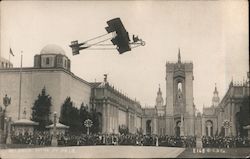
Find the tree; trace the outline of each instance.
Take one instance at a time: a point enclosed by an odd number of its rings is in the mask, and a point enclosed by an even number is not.
[[[72,106],[72,103],[70,97],[67,97],[62,106],[61,105],[60,115],[59,122],[68,126],[69,126],[69,113]]]
[[[89,112],[87,111],[87,107],[83,105],[85,104],[83,102],[81,105],[79,115],[80,113],[80,123],[82,123],[83,124],[85,120],[88,120],[86,119],[90,118]],[[81,129],[83,133],[87,133],[87,128],[84,126],[82,126]]]
[[[52,106],[51,102],[51,98],[47,93],[46,95],[46,91],[45,86],[42,90],[41,94],[39,94],[37,99],[34,103],[33,107],[32,108],[32,115],[31,120],[32,120],[39,123],[39,126],[36,128],[39,130],[45,130],[45,128],[46,126],[51,124],[52,122],[49,118],[49,117],[51,113],[51,106]]]
[[[64,102],[61,108],[61,112],[59,120],[60,122],[61,123],[70,127],[69,130],[70,132],[75,133],[79,133],[81,130],[81,125],[79,111],[80,110],[75,107],[73,107],[73,104],[70,97],[67,97]]]
[[[70,132],[73,133],[87,133],[87,129],[84,125],[84,122],[88,119],[90,119],[93,123],[92,127],[90,128],[90,132],[92,133],[96,133],[100,132],[100,114],[94,109],[90,109],[92,110],[88,111],[88,106],[83,103],[81,104],[80,109],[74,108],[70,97],[67,97],[63,104],[61,108],[61,112],[60,117],[59,119],[60,123],[64,124],[70,127]]]
[[[91,109],[90,115],[90,119],[93,121],[93,125],[90,129],[92,133],[96,133],[100,132],[100,124],[99,120],[100,122],[99,117],[100,117],[99,113],[95,110],[97,109]]]

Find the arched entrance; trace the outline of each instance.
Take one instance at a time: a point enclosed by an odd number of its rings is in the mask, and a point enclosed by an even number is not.
[[[248,135],[247,130],[243,128],[244,126],[248,125],[248,120],[247,120],[249,117],[248,118],[249,114],[249,110],[248,110],[245,108],[241,106],[240,109],[240,111],[235,114],[236,131],[236,135],[239,136],[243,137],[243,136],[247,137]]]
[[[177,121],[176,123],[175,130],[175,134],[176,136],[180,136],[180,133],[181,121]]]
[[[152,121],[151,120],[147,120],[146,123],[146,134],[151,135],[151,128],[152,126],[151,125]]]
[[[207,120],[205,124],[206,126],[206,136],[213,136],[213,122],[211,120]]]

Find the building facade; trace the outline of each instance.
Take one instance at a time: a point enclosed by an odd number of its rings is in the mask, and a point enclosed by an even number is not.
[[[203,108],[202,121],[202,136],[213,136],[217,135],[224,136],[247,136],[247,130],[244,129],[245,126],[250,125],[250,105],[249,100],[250,96],[249,87],[249,71],[248,73],[248,80],[240,82],[235,82],[231,81],[228,89],[221,101],[218,96],[218,92],[216,86],[215,88],[214,95],[212,99],[212,106]]]
[[[7,109],[8,116],[12,117],[13,122],[20,119],[20,114],[25,109],[27,114],[27,118],[31,117],[31,108],[44,87],[46,91],[52,98],[52,108],[51,112],[60,112],[62,105],[67,97],[71,97],[74,107],[80,108],[81,104],[83,103],[93,109],[97,110],[101,133],[119,133],[120,128],[127,128],[130,133],[136,133],[166,135],[175,136],[192,136],[237,135],[245,135],[246,133],[243,129],[243,127],[250,124],[250,117],[249,102],[247,106],[245,101],[249,96],[249,79],[241,84],[231,83],[225,96],[220,101],[219,94],[216,85],[213,94],[211,107],[203,107],[203,114],[199,113],[195,114],[195,109],[193,93],[193,62],[181,62],[180,50],[178,54],[178,58],[177,62],[166,62],[166,94],[165,103],[162,95],[162,91],[160,85],[157,92],[154,107],[142,108],[139,102],[130,98],[117,90],[108,82],[106,74],[103,82],[88,82],[82,79],[71,72],[71,61],[66,55],[63,49],[56,45],[46,45],[40,52],[34,56],[34,67],[17,68],[7,67],[0,68],[0,97],[7,95],[11,98],[11,103]],[[0,118],[1,113],[3,109],[0,108]],[[247,120],[242,120],[243,116]]]
[[[176,63],[167,62],[166,65],[166,120],[167,134],[172,135],[179,135],[183,136],[190,135],[194,135],[195,133],[194,125],[195,113],[195,108],[193,100],[194,100],[193,95],[193,79],[194,81],[193,72],[193,62],[181,62],[180,50],[179,49],[178,58],[178,62]]]
[[[89,83],[73,74],[70,70],[70,61],[65,54],[65,52],[59,46],[55,45],[47,45],[41,50],[40,54],[35,55],[34,60],[34,67],[16,68],[7,68],[0,69],[0,97],[3,97],[7,94],[11,99],[11,103],[7,109],[8,115],[11,116],[14,121],[20,118],[20,113],[26,108],[27,113],[27,117],[31,117],[31,109],[34,103],[38,96],[41,92],[44,87],[47,93],[52,97],[52,108],[51,112],[55,112],[60,113],[61,106],[67,97],[71,97],[75,107],[80,107],[81,103],[89,104],[91,91],[91,86]]]
[[[196,116],[195,115],[195,106],[193,100],[193,62],[182,62],[181,59],[180,51],[179,49],[178,58],[178,62],[166,62],[166,101],[164,105],[164,100],[162,96],[161,88],[159,87],[157,94],[155,108],[143,108],[143,119],[142,125],[144,132],[153,134],[165,135],[178,136],[192,136],[196,134],[195,129]]]
[[[13,64],[8,60],[0,56],[0,69],[7,68],[13,68]]]
[[[142,127],[142,109],[140,103],[135,100],[133,100],[128,97],[114,88],[114,87],[109,84],[107,80],[107,76],[105,76],[104,81],[101,83],[92,83],[92,90],[90,103],[92,107],[92,108],[96,109],[99,113],[99,117],[101,122],[101,127],[102,133],[119,133],[119,126],[120,128],[124,127],[128,128],[129,132],[132,133],[136,133],[140,131]]]
[[[217,123],[218,116],[220,99],[218,93],[216,85],[213,94],[212,101],[212,105],[209,107],[205,107],[203,106],[202,123],[202,136],[211,136],[218,135],[218,121]]]

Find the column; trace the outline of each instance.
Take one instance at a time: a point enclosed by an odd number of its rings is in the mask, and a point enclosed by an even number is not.
[[[126,124],[128,125],[126,125],[129,130],[129,133],[131,131],[130,128],[130,113],[128,109],[126,116]]]
[[[112,105],[110,105],[110,132],[113,133],[114,128],[113,130],[114,126],[114,122],[113,118],[114,114],[114,110]]]
[[[56,125],[57,121],[56,120],[57,116],[56,112],[54,112],[54,116],[53,127],[53,134],[51,144],[51,146],[57,146],[58,145],[57,140],[57,133],[56,130],[57,132],[56,128],[57,130]]]
[[[136,133],[136,125],[135,127],[136,123],[135,125],[136,119],[135,113],[134,111],[133,118],[133,126],[132,130],[133,128],[133,133]]]
[[[116,117],[115,111],[115,107],[116,106],[112,105],[112,133],[115,133],[115,123],[116,125],[115,120],[115,115]]]
[[[119,122],[118,124],[119,114],[119,108],[117,107],[114,109],[116,110],[115,113],[116,111],[115,115],[116,119],[115,117],[115,133],[117,134],[119,132],[118,128]]]
[[[102,133],[105,133],[106,131],[106,122],[107,124],[106,117],[106,110],[107,108],[105,103],[103,103],[102,106]]]
[[[129,128],[131,133],[133,133],[133,124],[132,126],[133,122],[132,124],[133,117],[132,119],[132,114],[130,112],[129,117]]]
[[[156,117],[152,120],[154,120],[153,129],[153,134],[157,134],[157,121]]]
[[[232,131],[232,135],[235,136],[236,134],[236,129],[235,124],[236,126],[235,121],[235,103],[233,103],[231,104],[232,108],[232,113],[231,118],[232,126],[231,124]]]
[[[206,119],[202,118],[202,136],[205,136],[206,135],[205,124],[204,120]]]
[[[209,125],[207,125],[208,132],[208,136],[211,136],[211,126]]]
[[[183,114],[181,114],[181,121],[180,132],[180,136],[184,136],[184,127]]]
[[[134,125],[133,118],[133,113],[131,113],[130,116],[130,125],[131,133],[134,133],[133,126],[134,126],[133,123]]]
[[[8,126],[7,130],[8,128],[7,133],[6,144],[11,144],[12,143],[11,138],[11,117],[7,117],[7,121],[8,119],[7,124]]]
[[[137,132],[138,125],[137,121],[138,123],[137,114],[135,112],[135,127],[134,125],[135,129],[135,132]]]
[[[114,130],[114,112],[113,105],[110,105],[110,130],[112,134]]]
[[[107,119],[107,123],[106,127],[107,133],[110,133],[110,104],[107,104],[106,115]]]
[[[228,128],[226,126],[225,131],[225,136],[228,136],[229,132],[228,134]]]

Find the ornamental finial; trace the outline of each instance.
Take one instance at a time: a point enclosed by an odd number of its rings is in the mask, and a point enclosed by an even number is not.
[[[181,57],[180,53],[180,49],[179,47],[178,54],[178,63],[181,63]]]

